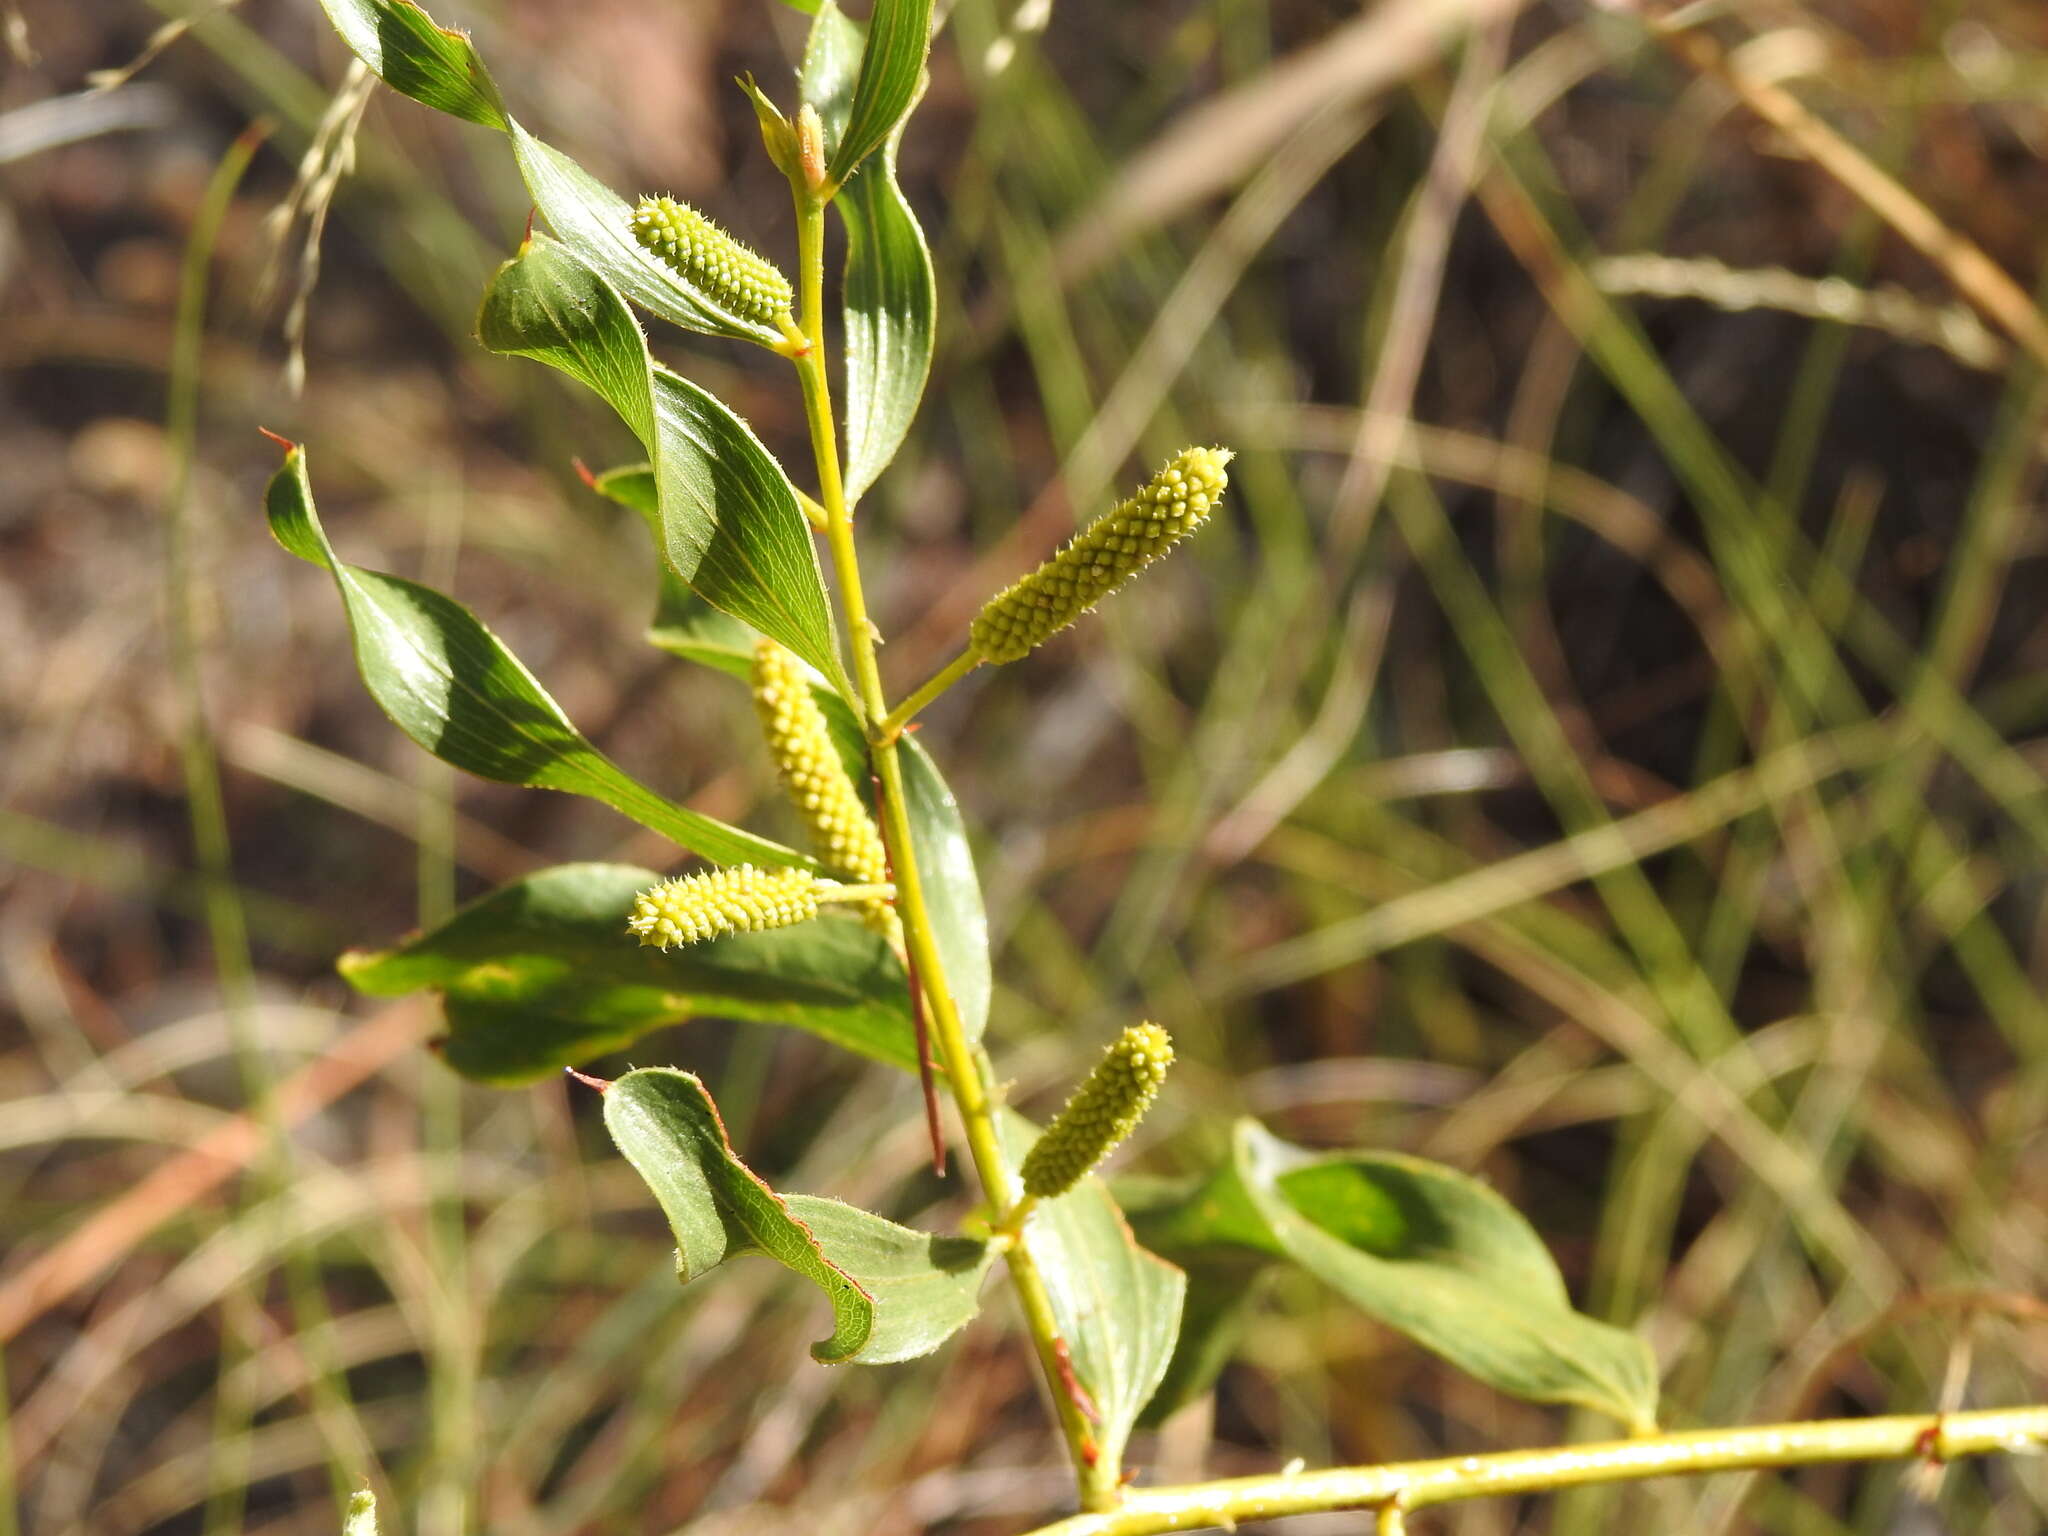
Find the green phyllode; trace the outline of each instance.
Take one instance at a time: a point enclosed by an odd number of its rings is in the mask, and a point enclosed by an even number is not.
[[[988,602],[971,625],[971,650],[994,664],[1016,661],[1090,609],[1206,520],[1227,487],[1226,467],[1234,455],[1227,449],[1191,446],[1176,456],[1137,493],[1098,520],[1037,569]]]
[[[697,210],[666,196],[641,198],[632,217],[632,232],[638,243],[728,313],[769,326],[792,307],[792,292],[789,282],[773,264],[746,247]]]
[[[807,871],[793,868],[765,869],[750,865],[738,865],[667,880],[639,894],[626,927],[643,945],[663,949],[702,942],[731,934],[781,928],[816,917],[821,894],[833,887]]]
[[[1133,1130],[1155,1097],[1175,1056],[1169,1035],[1161,1026],[1149,1022],[1125,1029],[1028,1154],[1021,1174],[1026,1194],[1045,1200],[1066,1193]]]

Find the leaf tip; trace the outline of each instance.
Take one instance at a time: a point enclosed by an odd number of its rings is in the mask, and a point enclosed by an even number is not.
[[[566,1075],[603,1095],[613,1086],[611,1081],[584,1073],[572,1067],[565,1067],[564,1071]]]
[[[261,435],[280,446],[284,451],[287,464],[302,449],[303,445],[258,424],[257,429]]]
[[[586,488],[601,493],[597,476],[579,455],[571,459],[572,467]]]

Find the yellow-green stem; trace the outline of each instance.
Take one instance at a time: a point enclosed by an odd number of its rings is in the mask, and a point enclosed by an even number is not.
[[[877,899],[889,899],[895,897],[896,888],[888,883],[869,883],[865,884],[830,886],[817,891],[817,899],[821,904],[858,902]]]
[[[920,711],[981,663],[983,659],[971,646],[895,707],[882,723],[880,735],[892,742]]]
[[[972,1160],[993,1210],[1008,1211],[1020,1194],[1000,1145],[995,1118],[998,1106],[989,1093],[946,977],[918,872],[896,735],[884,727],[891,716],[879,673],[876,630],[869,619],[838,457],[823,335],[823,248],[825,197],[794,182],[799,238],[799,321],[806,346],[793,358],[801,382],[830,550],[853,654],[856,697],[848,699],[868,733],[878,784],[878,799],[896,887],[896,907],[927,1007],[925,1011],[939,1063],[955,1098]],[[1004,1254],[1072,1461],[1083,1509],[1113,1509],[1119,1494],[1119,1469],[1098,1454],[1091,1428],[1068,1386],[1069,1375],[1049,1294],[1021,1230]]]
[[[1576,1485],[1639,1480],[1662,1476],[1844,1462],[1920,1458],[1932,1463],[1995,1452],[2038,1453],[2048,1445],[2048,1405],[1998,1410],[1798,1423],[1659,1435],[1630,1440],[1421,1462],[1276,1474],[1154,1490],[1133,1490],[1114,1511],[1073,1517],[1039,1529],[1031,1536],[1138,1536],[1221,1527],[1297,1514],[1353,1509],[1415,1508],[1467,1499],[1559,1490]]]

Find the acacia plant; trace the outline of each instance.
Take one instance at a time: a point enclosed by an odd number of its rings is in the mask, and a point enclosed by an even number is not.
[[[292,445],[266,496],[271,529],[288,551],[328,571],[345,606],[363,679],[391,720],[428,751],[480,777],[591,796],[670,839],[702,866],[674,878],[618,864],[565,864],[495,891],[402,946],[345,957],[345,975],[373,995],[438,989],[446,1007],[445,1061],[469,1079],[510,1086],[581,1063],[694,1014],[802,1028],[888,1068],[922,1075],[937,1163],[958,1136],[980,1196],[957,1234],[920,1232],[826,1197],[776,1191],[735,1155],[705,1084],[685,1070],[650,1066],[602,1083],[605,1126],[668,1216],[684,1283],[743,1253],[770,1257],[816,1284],[832,1313],[816,1361],[884,1366],[936,1350],[978,1316],[988,1270],[1005,1269],[1072,1467],[1079,1510],[1058,1532],[1138,1533],[1337,1508],[1373,1508],[1390,1531],[1408,1508],[1460,1498],[1686,1471],[1916,1455],[1934,1459],[2048,1440],[2048,1408],[1660,1435],[1655,1362],[1641,1337],[1576,1312],[1542,1240],[1499,1195],[1450,1167],[1375,1151],[1307,1152],[1243,1121],[1229,1160],[1206,1177],[1120,1199],[1093,1171],[1169,1081],[1169,1028],[1134,1021],[1043,1132],[1009,1107],[981,1042],[992,998],[987,937],[968,836],[942,775],[906,729],[918,711],[978,665],[1016,662],[1218,513],[1231,453],[1190,446],[1044,564],[987,602],[951,663],[901,700],[885,692],[855,537],[856,509],[905,436],[929,373],[935,310],[931,257],[895,174],[895,149],[924,80],[932,0],[877,0],[865,27],[821,0],[791,107],[743,82],[797,211],[793,276],[670,198],[623,199],[515,120],[470,42],[406,0],[322,0],[339,33],[377,76],[416,101],[506,135],[547,234],[532,234],[487,283],[478,327],[484,346],[551,365],[604,398],[643,445],[645,460],[592,477],[597,491],[642,513],[664,560],[653,644],[751,687],[767,745],[811,842],[799,850],[679,805],[624,772],[584,738],[503,643],[449,596],[342,561],[316,518],[305,448]],[[1376,1318],[1500,1391],[1608,1415],[1631,1439],[1436,1463],[1304,1471],[1178,1488],[1129,1487],[1128,1437],[1209,1388],[1224,1358],[1247,1275],[1269,1265],[1297,1265]],[[727,343],[763,346],[791,363],[806,413],[813,463],[793,477],[720,399],[650,356],[641,315]],[[846,229],[838,393],[827,353],[824,249],[828,209]]]

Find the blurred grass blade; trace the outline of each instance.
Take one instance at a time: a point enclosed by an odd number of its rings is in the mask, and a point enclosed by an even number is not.
[[[896,156],[904,125],[900,121],[879,152],[834,200],[847,231],[847,259],[842,293],[845,367],[846,496],[856,503],[893,458],[917,412],[930,370],[935,332],[936,284],[926,239],[896,180]],[[862,55],[862,29],[826,0],[813,24],[803,66],[803,96],[819,110],[829,148],[843,135],[854,98],[856,71]]]
[[[422,8],[410,0],[320,0],[333,25],[356,55],[392,88],[428,106],[484,126],[505,130],[511,125],[494,82],[465,33],[438,26]]]
[[[1375,1318],[1500,1391],[1534,1401],[1575,1403],[1611,1415],[1639,1432],[1655,1428],[1659,1381],[1654,1360],[1643,1339],[1575,1312],[1548,1249],[1522,1216],[1485,1184],[1447,1167],[1395,1153],[1347,1152],[1319,1155],[1290,1146],[1247,1118],[1237,1125],[1233,1162],[1179,1205],[1148,1211],[1139,1220],[1147,1242],[1171,1252],[1232,1247],[1287,1259],[1315,1275]]]
[[[443,1049],[450,1066],[466,1077],[500,1086],[515,1086],[627,1046],[649,1031],[706,1015],[798,1028],[875,1061],[909,1073],[917,1067],[903,971],[885,942],[860,924],[834,917],[783,930],[736,935],[665,953],[638,945],[625,929],[634,897],[661,878],[653,871],[625,864],[585,863],[556,866],[486,894],[431,931],[386,950],[349,952],[339,970],[360,992],[394,997],[429,987],[440,991],[450,1032]]]
[[[876,0],[846,123],[826,169],[829,182],[843,184],[864,159],[884,144],[916,99],[929,47],[932,0]]]
[[[685,1283],[731,1257],[759,1252],[817,1284],[834,1308],[834,1334],[811,1347],[821,1362],[884,1363],[929,1353],[975,1314],[980,1281],[993,1256],[983,1243],[916,1232],[854,1208],[818,1198],[780,1196],[737,1158],[714,1105],[698,1078],[671,1068],[647,1068],[628,1073],[604,1090],[604,1116],[611,1136],[660,1201],[675,1236],[678,1272]]]
[[[813,866],[810,860],[790,849],[673,803],[626,774],[585,739],[517,658],[466,607],[424,586],[338,560],[317,518],[303,448],[294,446],[267,489],[266,508],[272,533],[288,552],[328,570],[345,605],[360,673],[380,708],[414,741],[448,763],[484,778],[578,794],[602,801],[641,824],[714,861]]]
[[[1076,1373],[1096,1405],[1098,1452],[1110,1466],[1119,1466],[1130,1433],[1164,1377],[1178,1337],[1187,1277],[1177,1266],[1140,1246],[1104,1182],[1091,1174],[1067,1194],[1043,1203],[1030,1221],[1029,1239]],[[1000,1126],[1009,1157],[1020,1162],[1041,1131],[1022,1115],[1006,1112]]]
[[[555,233],[632,301],[661,317],[691,330],[772,345],[781,338],[775,327],[733,313],[642,250],[630,233],[631,206],[567,155],[531,135],[505,111],[494,82],[465,34],[439,27],[413,0],[320,0],[332,23],[356,55],[387,84],[420,103],[508,134],[532,201]]]
[[[811,532],[788,478],[743,422],[706,391],[651,363],[638,325],[617,290],[564,244],[536,237],[500,268],[487,291],[479,318],[479,338],[492,350],[532,357],[568,373],[606,398],[648,450],[659,498],[663,554],[679,575],[709,601],[773,638],[826,674],[837,678],[838,666],[828,602]]]

